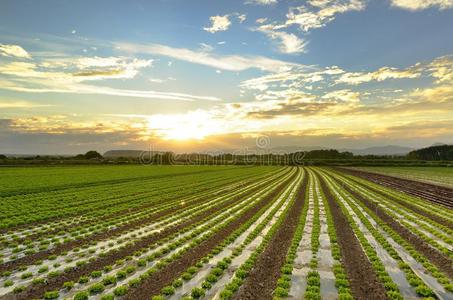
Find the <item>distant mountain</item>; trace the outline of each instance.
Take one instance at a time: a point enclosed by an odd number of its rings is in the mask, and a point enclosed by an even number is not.
[[[438,142],[433,144],[432,143],[431,147],[439,146],[443,146],[448,144]]]
[[[264,147],[262,148],[258,147],[242,149],[227,149],[214,151],[216,154],[225,153],[230,153],[243,154],[247,151],[248,154],[257,153],[257,154],[272,153],[276,154],[301,152],[306,151],[335,149],[332,147],[310,146],[282,146],[278,147],[269,147],[271,148]],[[391,145],[387,146],[372,147],[361,149],[337,149],[341,152],[350,152],[356,155],[405,155],[414,149],[413,148]],[[106,158],[120,158],[118,157],[136,158],[140,157],[144,151],[140,150],[111,150],[102,155]],[[152,154],[165,153],[161,151],[154,151]],[[202,150],[200,153],[204,153]]]
[[[339,151],[346,151],[351,152],[355,155],[406,155],[406,154],[415,149],[411,148],[402,146],[391,145],[387,145],[389,146],[382,146],[370,147],[362,149],[342,149]]]
[[[382,146],[370,147],[362,149],[349,149],[351,148],[337,149],[337,150],[341,152],[350,152],[356,155],[405,155],[415,149],[408,147],[392,145]],[[267,148],[261,149],[262,148],[249,149],[252,150],[258,150],[258,152],[279,153],[291,153],[303,151],[324,150],[335,149],[334,147],[308,146],[282,146],[280,147]]]
[[[262,148],[258,147],[250,148],[247,150],[256,151],[259,153],[272,153],[276,154],[281,153],[292,153],[306,151],[321,150],[325,150],[332,149],[332,148],[316,146],[281,146],[277,147],[273,147],[269,148],[265,147]],[[228,153],[228,150],[224,152]]]

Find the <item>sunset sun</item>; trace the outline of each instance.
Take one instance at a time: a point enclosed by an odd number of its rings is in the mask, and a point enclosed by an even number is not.
[[[211,135],[220,133],[215,123],[209,115],[203,112],[195,112],[187,114],[177,114],[157,115],[149,117],[147,121],[149,130],[154,132],[164,140],[186,141],[189,140],[202,140]]]

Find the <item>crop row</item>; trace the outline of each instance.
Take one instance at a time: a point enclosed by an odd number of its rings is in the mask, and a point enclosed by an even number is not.
[[[160,221],[159,219],[154,220],[154,224],[149,229],[151,230],[145,235],[137,236],[137,239],[144,239],[148,236],[152,235],[159,231],[161,231],[168,227],[176,226],[191,218],[196,214],[200,214],[214,204],[219,205],[237,194],[247,192],[247,190],[254,187],[254,185],[238,192],[234,191],[222,196],[218,197],[211,201],[203,204],[202,206],[198,206],[191,209],[184,209],[178,214],[174,214]],[[62,253],[62,258],[55,257],[39,262],[38,265],[50,266],[53,263],[56,268],[54,272],[58,270],[63,270],[63,264],[65,269],[69,267],[76,267],[81,266],[88,261],[82,259],[90,255],[90,259],[88,262],[96,259],[95,250],[96,243],[91,243],[86,245],[87,250],[81,252],[83,249],[74,249],[68,253]],[[129,246],[134,243],[134,235],[133,233],[116,241],[123,243],[121,245],[108,240],[100,243],[102,245],[97,248],[102,251],[98,255],[101,257],[106,256],[109,252],[121,249]],[[23,273],[17,274],[16,277],[21,277],[25,274],[30,274],[30,272],[23,270]],[[41,266],[38,270],[36,266],[34,269],[37,274],[42,270]],[[270,180],[271,180],[275,177],[271,177],[260,184],[264,184]],[[143,228],[140,228],[141,232],[143,233]],[[57,262],[58,266],[55,266],[55,261]],[[92,247],[88,249],[88,245]]]
[[[345,184],[352,188],[354,184],[344,179],[340,181],[340,177],[324,172],[324,176],[332,176],[328,180],[337,193],[337,197],[349,208],[348,213],[352,217],[350,222],[355,222],[362,232],[367,233],[364,235],[357,231],[359,238],[366,239],[373,247],[380,257],[386,261],[384,269],[388,268],[389,272],[396,273],[400,272],[406,275],[406,281],[399,279],[402,277],[397,274],[392,274],[394,278],[400,281],[398,284],[400,290],[406,291],[410,295],[414,292],[420,296],[425,297],[433,297],[436,295],[448,295],[449,291],[451,292],[451,283],[447,276],[440,271],[425,257],[416,250],[411,244],[411,239],[407,240],[399,233],[386,224],[376,213],[373,209],[369,207],[356,196],[350,193],[344,188]],[[375,265],[377,272],[382,272],[382,266]],[[405,286],[413,286],[413,291],[407,291],[408,288],[404,289]],[[370,245],[364,247],[371,250]],[[435,283],[436,278],[441,285]],[[389,257],[385,255],[383,249],[387,253]],[[426,274],[431,272],[431,276]]]
[[[199,171],[165,171],[163,175],[140,173],[137,177],[130,173],[123,178],[118,175],[84,184],[82,179],[73,186],[63,181],[46,189],[35,182],[21,201],[43,201],[42,212],[46,213],[58,198],[67,200],[77,191],[76,184],[82,191],[72,207],[64,205],[55,208],[62,210],[61,219],[22,227],[14,227],[0,236],[2,241],[0,268],[3,272],[0,282],[0,300],[45,299],[105,300],[248,299],[349,299],[364,298],[401,299],[409,298],[448,299],[452,297],[451,267],[452,231],[448,223],[449,210],[443,214],[438,206],[402,193],[332,169],[316,167],[261,168],[209,168]],[[87,204],[90,209],[118,204],[118,209],[101,208],[100,212],[85,214],[78,207]],[[7,196],[9,205],[21,195]],[[45,195],[56,198],[47,201]],[[112,185],[109,193],[106,182]],[[179,174],[174,179],[168,174]]]
[[[20,245],[18,240],[12,240],[4,238],[9,244],[11,258],[6,256],[7,251],[3,251],[4,258],[15,259],[22,256],[33,254],[37,251],[41,251],[70,242],[77,240],[86,239],[95,234],[99,234],[108,231],[109,235],[118,234],[124,226],[132,224],[139,224],[141,228],[147,219],[154,221],[157,213],[176,207],[180,207],[180,209],[188,209],[193,202],[201,201],[197,190],[194,196],[182,198],[176,197],[172,200],[158,203],[148,208],[144,208],[140,211],[129,213],[113,218],[98,222],[90,226],[78,226],[65,231],[60,231],[54,235],[50,235],[45,238],[40,238],[38,242],[33,243],[29,238],[22,241],[23,245]],[[244,184],[244,182],[239,182],[213,192],[203,193],[203,198],[211,197],[223,192],[227,192]],[[248,178],[248,182],[250,183],[251,178]],[[253,180],[260,180],[258,178]]]

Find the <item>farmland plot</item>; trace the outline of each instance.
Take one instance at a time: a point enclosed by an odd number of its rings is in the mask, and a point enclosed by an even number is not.
[[[357,169],[380,174],[394,176],[409,179],[421,181],[440,185],[444,185],[451,188],[453,187],[453,168],[449,167],[361,167]]]
[[[28,169],[10,169],[1,181],[0,244],[0,299],[304,299],[453,299],[453,211],[444,206],[340,170],[312,167],[129,167],[109,167],[62,168],[33,168],[30,184],[13,178]],[[60,177],[73,176],[75,181]]]

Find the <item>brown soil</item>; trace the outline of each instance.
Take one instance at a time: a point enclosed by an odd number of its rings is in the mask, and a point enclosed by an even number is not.
[[[370,186],[366,186],[366,189],[367,188],[378,194],[395,202],[405,207],[410,209],[416,213],[431,219],[432,220],[436,222],[453,230],[453,221],[446,219],[434,214],[420,208],[414,205],[400,199],[396,197],[386,194],[386,193],[375,188]],[[354,182],[362,186],[363,186],[363,184],[353,179],[352,179]]]
[[[394,230],[402,237],[406,240],[419,252],[429,260],[451,279],[453,278],[453,261],[445,255],[427,243],[417,235],[413,233],[407,228],[390,216],[383,210],[373,202],[346,186],[343,186],[346,190],[363,203],[379,217],[383,221]]]
[[[47,284],[30,285],[24,292],[15,295],[11,294],[8,294],[0,298],[2,300],[22,300],[33,299],[41,297],[45,291],[60,289],[66,281],[77,281],[82,276],[89,274],[93,271],[102,269],[104,266],[113,264],[117,260],[133,254],[136,251],[173,234],[216,213],[229,207],[240,201],[254,192],[261,187],[257,187],[243,195],[234,197],[234,198],[220,205],[211,208],[195,216],[190,220],[178,225],[167,228],[157,233],[142,239],[130,246],[110,253],[109,254],[83,266],[75,268],[72,271],[65,273],[58,277],[54,278],[48,280]]]
[[[189,267],[197,263],[202,258],[207,255],[220,243],[237,229],[244,223],[251,218],[274,199],[295,177],[295,174],[293,176],[281,184],[258,203],[240,215],[240,216],[218,232],[199,245],[191,249],[187,252],[179,259],[171,263],[148,278],[137,287],[133,288],[124,298],[124,300],[139,300],[150,299],[151,295],[159,294],[161,289],[166,286],[171,284],[174,279],[178,277]]]
[[[321,186],[331,209],[339,246],[340,246],[342,258],[341,259],[348,277],[354,299],[362,299],[366,300],[375,299],[387,299],[384,286],[379,281],[372,266],[346,218],[327,185],[322,177],[320,177]]]
[[[416,196],[434,203],[443,205],[451,209],[453,208],[453,189],[445,187],[413,180],[405,179],[397,177],[368,172],[360,170],[341,168],[337,168],[343,172],[366,179],[384,186],[390,187],[410,195]]]
[[[271,300],[273,297],[273,292],[276,287],[278,278],[280,278],[281,273],[280,271],[285,262],[287,253],[292,241],[293,236],[300,218],[302,209],[305,203],[305,199],[308,177],[305,175],[302,186],[299,190],[296,200],[290,209],[285,219],[273,237],[264,251],[259,256],[254,267],[250,272],[244,283],[239,290],[233,297],[234,300],[243,299],[258,299],[263,300],[267,299]]]

